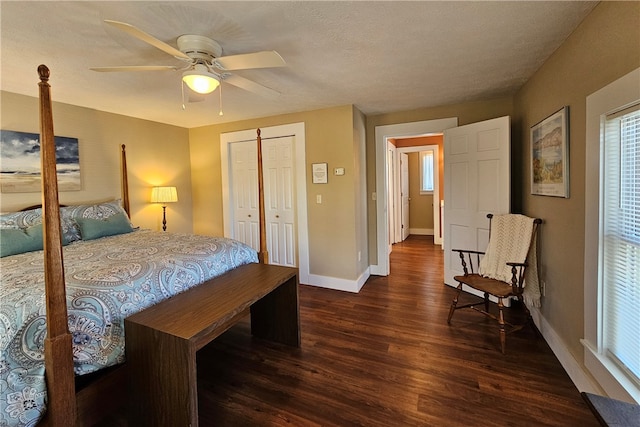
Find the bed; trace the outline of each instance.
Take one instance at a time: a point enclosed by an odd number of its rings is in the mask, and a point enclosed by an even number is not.
[[[257,261],[257,254],[252,248],[234,240],[193,235],[138,230],[91,240],[79,240],[64,247],[65,280],[70,332],[72,336],[75,375],[83,375],[124,362],[124,318],[241,265]],[[45,327],[44,303],[45,299],[42,251],[34,251],[0,258],[0,311],[3,321],[2,341],[3,365],[0,374],[0,383],[5,385],[2,395],[2,405],[5,409],[0,416],[0,425],[29,425],[39,418],[44,408],[45,387],[43,342]]]
[[[0,425],[55,425],[84,424],[79,415],[93,411],[81,405],[97,406],[96,400],[76,398],[76,376],[87,375],[124,362],[124,319],[130,315],[192,288],[210,279],[243,265],[260,262],[268,265],[265,236],[262,174],[259,172],[260,230],[261,240],[259,252],[240,242],[231,239],[136,229],[130,222],[125,149],[122,145],[122,200],[87,205],[59,207],[48,68],[42,64],[38,69],[39,76],[43,197],[42,207],[0,217],[0,229],[18,228],[28,236],[27,248],[11,249],[0,258],[0,275],[2,286],[0,297],[1,356],[0,361]],[[28,246],[39,240],[42,245],[34,249]],[[260,133],[258,129],[257,140],[260,154]],[[258,169],[262,166],[259,154]]]

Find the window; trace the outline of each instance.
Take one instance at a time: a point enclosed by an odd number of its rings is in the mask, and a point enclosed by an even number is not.
[[[434,190],[434,153],[432,149],[427,151],[420,151],[421,185],[420,190],[421,194],[432,194]]]
[[[603,324],[603,348],[612,361],[635,383],[640,387],[640,283],[640,106],[606,117],[601,171],[603,192],[601,209],[603,221],[601,227],[601,282],[603,306],[602,318]]]
[[[586,101],[586,154],[585,199],[584,312],[584,366],[590,375],[574,375],[577,389],[601,394],[602,389],[608,396],[620,400],[640,403],[640,316],[638,308],[640,301],[640,67],[588,96]]]

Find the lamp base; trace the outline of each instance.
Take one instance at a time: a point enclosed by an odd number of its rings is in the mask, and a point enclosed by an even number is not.
[[[167,232],[166,231],[167,228],[166,223],[166,206],[162,206],[163,210],[163,222],[162,220],[163,227],[163,231]]]

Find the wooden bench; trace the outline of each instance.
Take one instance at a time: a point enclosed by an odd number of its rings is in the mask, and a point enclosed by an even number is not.
[[[126,354],[129,382],[129,404],[131,425],[176,426],[198,426],[196,352],[247,315],[251,314],[251,329],[254,336],[294,346],[300,346],[300,340],[297,269],[273,265],[249,264],[233,270],[125,319]]]

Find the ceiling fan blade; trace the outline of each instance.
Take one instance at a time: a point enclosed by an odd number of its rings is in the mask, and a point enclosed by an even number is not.
[[[237,75],[223,75],[223,81],[240,88],[259,94],[263,96],[272,97],[280,95],[280,93],[272,89],[268,88],[253,81]]]
[[[101,72],[105,72],[138,71],[160,71],[177,70],[177,67],[173,66],[115,66],[111,67],[91,67],[90,70]]]
[[[141,30],[136,27],[126,23],[110,20],[105,20],[104,22],[117,28],[149,44],[179,59],[191,61],[191,58],[182,52],[168,44]]]
[[[260,68],[282,67],[287,65],[286,63],[280,55],[275,51],[262,51],[253,53],[233,55],[220,57],[215,59],[214,63],[222,69],[225,70],[236,70]]]

